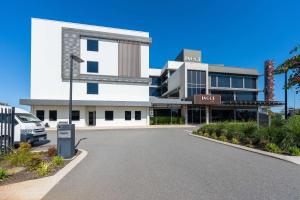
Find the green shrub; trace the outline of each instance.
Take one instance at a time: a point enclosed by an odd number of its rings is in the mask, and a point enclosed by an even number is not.
[[[26,163],[27,168],[30,170],[36,170],[39,166],[42,161],[43,161],[42,156],[42,155],[38,153],[34,153],[31,155],[31,159]]]
[[[26,166],[29,162],[31,159],[32,153],[28,151],[25,151],[24,149],[20,151],[18,150],[7,155],[5,159],[9,161],[11,165],[16,166]]]
[[[52,162],[41,162],[36,171],[37,171],[38,175],[40,176],[44,176],[50,173],[53,167],[51,163]]]
[[[172,121],[171,122],[171,117],[167,116],[159,116],[155,117],[151,117],[150,119],[150,123],[151,125],[155,125],[158,124],[156,125],[172,124],[184,124],[185,122],[185,121],[184,117],[172,117]]]
[[[289,148],[289,153],[293,156],[300,156],[300,149],[295,146]]]
[[[31,144],[30,144],[26,142],[21,142],[19,147],[18,150],[19,151],[29,151],[31,148]]]
[[[217,135],[214,131],[211,135],[211,138],[214,139],[218,139]]]
[[[7,178],[8,174],[7,176],[7,170],[3,168],[0,167],[0,181],[5,180],[3,179]]]
[[[57,155],[57,150],[55,146],[52,146],[48,148],[47,153],[48,157],[52,157]]]
[[[232,143],[235,144],[239,144],[239,142],[237,138],[233,137],[231,140]]]
[[[291,117],[287,120],[287,121],[285,125],[285,127],[289,133],[291,133],[292,138],[293,136],[293,141],[295,142],[298,147],[300,147],[300,116],[295,115]]]
[[[209,137],[210,136],[208,132],[204,132],[203,135],[205,137]]]
[[[272,116],[271,121],[271,126],[274,127],[281,127],[285,124],[285,120],[284,120],[282,115],[278,113],[276,113],[276,114]]]
[[[282,151],[276,144],[272,143],[267,143],[265,147],[265,148],[268,152],[277,153],[281,153]]]
[[[220,141],[227,142],[227,139],[225,135],[221,135],[219,138]]]
[[[56,156],[52,157],[52,161],[51,159],[53,165],[56,166],[61,166],[64,162],[63,158],[60,156]]]

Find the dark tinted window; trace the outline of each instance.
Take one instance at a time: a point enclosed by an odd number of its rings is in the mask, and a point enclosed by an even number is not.
[[[244,82],[245,80],[245,88],[250,88],[255,89],[256,87],[256,78],[249,77],[245,77]]]
[[[98,62],[94,61],[87,61],[87,72],[92,73],[98,73]]]
[[[105,111],[105,120],[110,121],[114,120],[113,119],[113,111]]]
[[[92,40],[88,39],[87,42],[87,51],[98,51],[98,41],[96,40]]]
[[[221,101],[233,101],[234,99],[234,93],[231,91],[211,91],[211,94],[220,94],[221,96]]]
[[[255,101],[256,99],[256,93],[254,92],[236,92],[236,100],[247,101]]]
[[[72,111],[72,120],[75,121],[79,121],[80,119],[80,111]]]
[[[216,76],[215,75],[211,75],[211,87],[217,87],[217,83]]]
[[[187,73],[187,82],[188,86],[187,90],[188,92],[188,96],[192,96],[196,94],[204,94],[207,92],[205,91],[206,85],[206,73],[205,71],[193,70],[188,70]]]
[[[45,113],[44,110],[37,110],[36,113],[36,117],[40,119],[42,121],[44,121],[44,117]]]
[[[151,77],[151,85],[157,86],[161,85],[161,81],[160,77]]]
[[[243,88],[243,77],[237,77],[233,76],[231,82],[232,80],[232,88]]]
[[[57,119],[57,111],[55,110],[50,110],[49,113],[49,120],[52,121],[56,121]]]
[[[87,83],[87,94],[98,94],[98,83]]]
[[[218,87],[230,87],[230,76],[223,75],[219,75],[218,78]]]
[[[135,120],[141,120],[141,111],[135,111]]]
[[[125,111],[125,120],[131,120],[131,111]]]
[[[149,90],[149,94],[150,96],[154,96],[158,97],[161,96],[161,89],[157,87],[150,87]]]

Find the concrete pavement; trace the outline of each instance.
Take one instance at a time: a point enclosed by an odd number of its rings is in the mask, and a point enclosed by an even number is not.
[[[137,129],[117,130],[77,131],[77,138],[88,137],[78,147],[89,151],[88,156],[49,192],[44,199],[109,199],[126,199],[130,200],[139,199],[164,199],[196,199],[241,199],[245,200],[262,199],[300,199],[300,167],[294,164],[216,143],[188,136],[183,129]],[[49,138],[55,142],[56,134],[49,133]]]

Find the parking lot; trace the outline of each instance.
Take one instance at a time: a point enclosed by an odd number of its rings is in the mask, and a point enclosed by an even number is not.
[[[126,199],[130,200],[137,199],[163,199],[196,199],[241,199],[245,200],[262,199],[300,199],[300,167],[294,164],[215,143],[190,136],[185,132],[186,128],[170,128],[166,129],[137,129],[115,130],[83,131],[76,131],[76,141],[80,138],[88,138],[80,143],[79,147],[88,151],[88,156],[65,177],[46,195],[45,199]],[[51,131],[48,135],[52,145],[56,142],[56,133]]]

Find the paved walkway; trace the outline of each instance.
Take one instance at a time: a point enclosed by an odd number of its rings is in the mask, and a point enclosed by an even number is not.
[[[89,139],[82,141],[79,147],[88,151],[88,156],[55,186],[44,199],[48,200],[61,199],[68,200],[97,199],[114,200],[118,199],[127,200],[154,200],[179,199],[190,200],[209,199],[213,200],[240,199],[247,200],[262,199],[267,200],[300,199],[300,167],[294,164],[216,143],[189,136],[181,129],[139,129],[88,131],[77,131],[77,138],[87,137]],[[55,139],[56,134],[50,132],[49,137]]]

